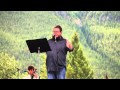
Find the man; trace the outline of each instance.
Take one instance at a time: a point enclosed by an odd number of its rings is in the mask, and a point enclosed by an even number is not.
[[[58,25],[54,27],[53,30],[53,34],[52,39],[48,40],[49,46],[50,44],[51,51],[48,51],[47,54],[46,64],[47,68],[48,79],[65,79],[66,73],[66,59],[67,51],[73,51],[73,47],[71,43],[67,40],[62,37],[62,27],[59,25]]]
[[[28,74],[30,74],[22,79],[39,79],[39,77],[36,73],[36,71],[34,67],[35,66],[30,65],[29,67],[28,65]]]

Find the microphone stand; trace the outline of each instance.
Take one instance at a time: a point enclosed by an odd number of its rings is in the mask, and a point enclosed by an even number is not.
[[[40,75],[40,60],[39,59],[38,65],[39,63],[38,72],[38,76],[39,74]],[[38,54],[40,57],[40,47],[38,47]],[[39,78],[40,80],[40,78],[41,77],[39,75]]]

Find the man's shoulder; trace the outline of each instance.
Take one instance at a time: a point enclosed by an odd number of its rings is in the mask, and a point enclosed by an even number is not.
[[[66,40],[65,38],[61,36],[61,40],[63,41],[67,41]]]
[[[61,41],[66,42],[66,39],[64,38],[62,38]]]

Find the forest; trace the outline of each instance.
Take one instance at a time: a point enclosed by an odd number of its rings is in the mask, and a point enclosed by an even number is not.
[[[41,79],[47,79],[46,64],[46,53],[42,53],[39,55],[35,53],[30,53],[26,43],[26,40],[42,38],[45,38],[50,39],[52,36],[52,31],[53,27],[57,25],[61,25],[63,29],[62,35],[72,43],[74,47],[75,48],[73,52],[69,52],[67,56],[67,68],[66,79],[105,79],[106,74],[110,79],[119,79],[120,77],[120,43],[120,12],[118,11],[0,11],[0,68],[0,78],[3,79],[21,79],[28,74],[25,71],[30,64],[34,65],[39,70]]]

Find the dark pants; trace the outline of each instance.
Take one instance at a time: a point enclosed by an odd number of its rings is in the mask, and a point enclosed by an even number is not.
[[[66,71],[66,69],[65,68],[61,68],[58,72],[48,72],[48,79],[65,79]]]

